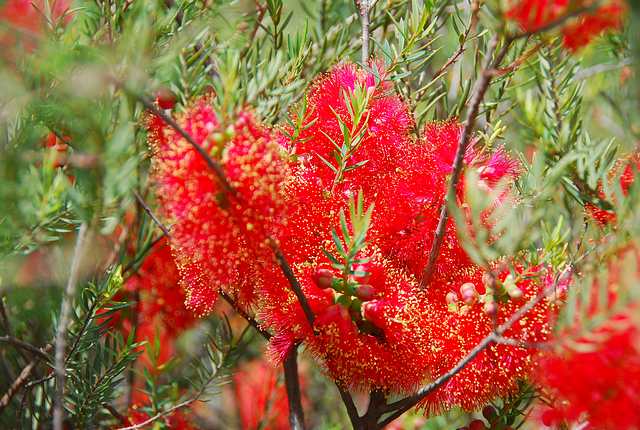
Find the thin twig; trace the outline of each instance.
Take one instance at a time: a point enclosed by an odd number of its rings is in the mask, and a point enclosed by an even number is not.
[[[123,424],[127,424],[127,418],[122,415],[111,405],[107,403],[103,403],[102,405],[113,417],[117,419]]]
[[[464,157],[472,135],[481,103],[493,77],[492,71],[500,64],[507,53],[510,45],[507,41],[494,59],[492,58],[498,42],[498,35],[494,35],[490,42],[484,67],[476,84],[470,100],[470,105],[466,120],[462,131],[452,167],[452,172],[444,202],[441,207],[439,218],[427,264],[424,269],[421,284],[422,289],[430,282],[445,234],[448,217],[448,204],[454,201],[463,165]]]
[[[37,363],[36,361],[31,361],[21,372],[18,376],[13,382],[9,388],[0,400],[0,413],[8,406],[11,400],[14,396],[26,382],[30,376],[33,369]]]
[[[273,336],[268,331],[264,330],[256,320],[246,312],[234,301],[232,297],[225,292],[221,290],[219,294],[223,299],[229,303],[236,313],[237,313],[243,318],[261,335],[268,340]]]
[[[221,166],[217,161],[213,160],[204,148],[199,144],[195,140],[192,136],[181,127],[177,123],[174,119],[161,110],[145,97],[137,94],[134,94],[147,110],[160,118],[184,138],[199,154],[203,158],[210,169],[212,170],[226,192],[236,198],[239,198],[237,191],[233,188],[227,179],[225,174]]]
[[[301,286],[282,252],[274,239],[268,237],[268,243],[273,252],[277,262],[286,278],[289,282],[302,308],[308,322],[313,329],[314,323],[315,318],[310,306],[307,301]]]
[[[165,236],[169,237],[171,236],[168,228],[164,226],[164,225],[155,215],[150,208],[143,199],[138,193],[135,189],[133,192],[134,196],[138,202],[153,221],[161,230]]]
[[[297,345],[291,348],[284,361],[284,376],[289,408],[289,419],[290,429],[295,430],[305,430],[304,418],[304,414],[301,402],[301,394],[300,390],[298,369],[297,362]]]
[[[64,417],[64,395],[65,373],[65,354],[67,327],[70,319],[73,299],[75,292],[79,274],[80,264],[84,251],[84,244],[87,232],[87,223],[82,223],[79,229],[67,284],[62,301],[60,316],[55,339],[55,364],[54,368],[56,379],[56,389],[54,401],[53,422],[53,426],[54,430],[62,430]]]
[[[0,343],[7,343],[13,346],[22,350],[27,351],[41,359],[47,362],[50,361],[50,356],[42,351],[44,350],[34,346],[29,343],[13,337],[11,336],[2,336],[0,339]]]
[[[256,0],[256,21],[249,37],[247,43],[242,50],[240,54],[240,58],[244,58],[247,53],[255,42],[255,38],[264,18],[266,14],[267,9],[266,5],[262,5],[258,0]]]
[[[4,328],[7,335],[12,336],[12,331],[11,324],[9,320],[4,301],[5,297],[3,294],[1,297],[0,295],[0,315],[2,318]]]
[[[0,413],[8,406],[11,400],[28,380],[33,370],[38,365],[38,360],[31,360],[28,365],[24,367],[18,376],[13,382],[5,394],[0,399]],[[38,353],[42,353],[46,357],[45,361],[49,361],[47,353],[52,348],[52,344],[48,344],[43,348],[37,349]],[[34,351],[28,350],[32,353]]]

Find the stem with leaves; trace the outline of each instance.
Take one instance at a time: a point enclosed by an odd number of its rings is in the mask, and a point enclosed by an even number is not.
[[[64,417],[64,395],[65,373],[65,355],[67,327],[70,321],[72,306],[79,274],[80,267],[80,263],[84,253],[85,242],[88,228],[86,223],[82,223],[79,229],[74,251],[67,285],[63,296],[60,315],[55,338],[55,354],[54,371],[56,378],[56,389],[54,401],[53,422],[53,426],[54,430],[62,430]]]

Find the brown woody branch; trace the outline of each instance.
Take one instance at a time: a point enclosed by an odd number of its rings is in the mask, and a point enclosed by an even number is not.
[[[21,350],[26,351],[36,356],[40,359],[46,362],[50,362],[50,357],[43,349],[36,347],[29,343],[13,337],[11,336],[2,336],[0,339],[0,343],[6,343],[11,345]]]
[[[435,233],[427,264],[424,269],[420,287],[425,288],[431,279],[444,237],[448,216],[448,210],[447,205],[455,200],[458,185],[462,172],[464,156],[469,145],[480,107],[494,75],[494,71],[499,65],[507,54],[511,42],[507,40],[493,60],[493,56],[498,42],[498,35],[494,35],[490,42],[485,63],[479,79],[476,83],[470,101],[470,106],[457,149],[452,168],[452,172],[444,202],[441,207],[438,224]]]
[[[506,55],[511,44],[516,41],[560,27],[568,21],[585,13],[596,11],[601,4],[598,0],[588,6],[579,8],[548,23],[533,30],[514,34],[506,37],[502,48],[492,63],[491,59],[497,43],[497,34],[491,41],[486,63],[480,78],[474,88],[474,92],[470,101],[470,106],[456,153],[452,170],[452,174],[445,199],[440,211],[439,219],[427,264],[423,271],[423,276],[420,287],[424,288],[430,282],[440,250],[446,229],[448,214],[447,204],[455,199],[455,194],[460,177],[465,152],[468,146],[481,104],[493,77],[514,69],[538,48],[534,47],[519,63],[518,59],[504,71],[500,70],[499,66]]]
[[[13,382],[5,394],[0,399],[0,412],[2,412],[9,404],[12,399],[28,380],[32,372],[37,365],[39,361],[34,359],[27,364],[22,370],[18,376]],[[48,362],[50,358],[46,353],[52,348],[52,344],[48,344],[42,348],[37,348],[20,340],[21,344],[21,347],[28,345],[28,351],[37,355],[39,359]],[[12,339],[11,342],[18,340],[16,339]],[[31,349],[35,348],[35,350]]]
[[[289,408],[289,419],[290,429],[295,430],[305,430],[304,418],[304,414],[301,401],[301,394],[299,382],[299,376],[297,362],[297,344],[288,353],[283,364],[284,368],[284,376]]]

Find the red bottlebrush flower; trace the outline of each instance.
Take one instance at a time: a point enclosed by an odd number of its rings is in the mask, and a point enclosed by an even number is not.
[[[567,26],[562,30],[564,46],[571,51],[575,51],[589,44],[593,39],[606,31],[615,30],[619,29],[622,25],[625,6],[622,0],[608,0],[610,1],[593,12],[582,15],[573,23]]]
[[[278,370],[263,360],[255,360],[240,365],[233,378],[235,390],[235,397],[241,423],[241,428],[246,429],[284,430],[289,428],[288,416],[289,412],[286,390],[283,384],[278,382]],[[304,391],[305,381],[301,374],[301,389],[303,393],[303,403],[305,402]]]
[[[419,280],[422,276],[422,271],[426,265],[438,222],[440,209],[445,197],[449,174],[451,173],[456,151],[460,140],[461,126],[454,120],[427,124],[423,133],[424,139],[418,144],[408,146],[407,152],[400,161],[396,180],[397,188],[389,190],[375,202],[381,227],[374,225],[374,229],[380,232],[380,246],[384,254],[398,261],[402,267],[406,267]],[[448,219],[441,253],[437,260],[432,283],[450,291],[449,281],[458,282],[461,277],[477,270],[458,241],[454,220]],[[480,187],[483,192],[494,187],[503,180],[510,181],[517,176],[518,166],[501,148],[488,155],[480,153],[469,145],[464,158],[464,165],[477,170],[480,182],[473,185]],[[461,201],[464,196],[464,185],[461,181],[457,194]],[[462,282],[455,284],[456,290]]]
[[[478,304],[476,311],[483,316],[477,328],[469,315],[469,330],[457,329],[458,319],[439,309],[441,299],[455,285],[457,290],[464,282],[479,281],[483,272],[472,263],[458,241],[453,220],[449,224],[434,278],[426,291],[418,291],[414,279],[421,275],[428,256],[462,128],[455,120],[430,124],[425,129],[424,140],[416,144],[407,139],[403,131],[392,145],[372,133],[357,151],[376,154],[375,146],[390,147],[401,156],[394,159],[370,157],[368,163],[345,176],[343,182],[334,187],[327,179],[332,172],[320,161],[313,159],[315,154],[331,150],[332,144],[321,132],[310,132],[298,143],[299,163],[284,195],[293,209],[288,214],[289,235],[282,243],[283,250],[295,267],[308,301],[316,317],[314,335],[294,295],[279,272],[267,276],[262,293],[260,317],[277,335],[272,339],[269,354],[277,361],[282,360],[295,343],[302,341],[323,364],[330,376],[344,386],[355,389],[378,388],[395,392],[409,392],[429,378],[430,366],[438,360],[428,336],[433,333],[446,338],[455,331],[454,341],[463,343],[451,352],[456,361],[475,345],[479,335],[491,333],[491,320]],[[379,246],[382,253],[374,252],[373,269],[369,280],[357,282],[367,285],[367,297],[359,297],[355,289],[350,299],[357,298],[363,303],[350,306],[316,277],[317,268],[325,269],[321,249],[331,243],[330,230],[338,224],[337,216],[349,197],[359,190],[363,190],[366,201],[375,207],[367,238],[372,250]],[[358,78],[365,82],[362,72],[350,66],[335,70],[317,84],[308,98],[311,111],[307,124],[325,131],[332,127],[339,131],[334,112],[341,108],[340,87],[352,88]],[[469,148],[464,163],[477,170],[483,187],[490,189],[503,179],[517,176],[517,164],[510,160],[501,148],[488,156]],[[516,379],[495,370],[497,385],[482,395],[483,401],[514,387]],[[483,371],[489,368],[486,361],[525,363],[496,353],[477,367]],[[468,379],[461,381],[459,390],[481,385]],[[370,175],[364,170],[371,162],[379,164],[375,174]],[[463,401],[451,394],[446,405]],[[369,111],[368,121],[376,121],[378,117]],[[443,334],[431,326],[440,326]],[[398,268],[408,268],[410,275]],[[461,184],[458,196],[463,196]]]
[[[630,293],[629,289],[637,288],[637,280],[640,276],[640,251],[633,245],[622,250],[608,265],[607,296],[605,305],[600,302],[602,285],[597,280],[594,284],[588,313],[593,316],[604,307],[623,309],[609,318],[599,327],[589,334],[581,336],[569,343],[573,329],[580,331],[582,327],[568,327],[556,337],[561,344],[558,349],[544,355],[537,373],[538,381],[554,401],[553,408],[544,411],[540,418],[549,426],[564,422],[587,421],[589,429],[618,430],[636,429],[640,421],[640,326],[637,319],[638,311],[637,303],[626,304],[619,299]]]
[[[44,0],[6,0],[0,7],[0,22],[6,22],[11,24],[9,28],[13,27],[19,29],[17,32],[14,28],[10,32],[5,28],[0,28],[0,46],[4,47],[8,52],[10,56],[13,51],[11,48],[19,40],[28,51],[34,49],[36,45],[35,40],[32,36],[21,34],[20,30],[38,35],[41,34],[48,24],[44,15]],[[66,23],[73,17],[68,13],[69,5],[68,0],[57,0],[50,3],[53,22],[59,21],[63,16]]]
[[[619,29],[622,24],[625,7],[623,0],[609,0],[594,11],[588,11],[569,21],[561,30],[565,47],[571,51],[575,51],[587,45],[596,37],[606,31]],[[590,6],[593,2],[589,0],[570,1],[566,0],[518,0],[513,3],[506,16],[510,19],[517,21],[525,31],[535,31],[561,17],[571,13],[577,9]]]
[[[137,272],[126,280],[123,293],[135,300],[136,306],[132,309],[119,312],[112,318],[112,324],[117,325],[125,337],[129,335],[130,330],[136,325],[136,342],[146,341],[152,345],[156,336],[160,339],[157,360],[158,364],[166,363],[174,354],[174,340],[186,330],[195,324],[197,320],[185,306],[185,291],[179,284],[180,275],[174,261],[168,241],[164,238],[151,249]],[[149,365],[149,358],[145,353],[142,360]]]
[[[548,23],[556,19],[566,12],[570,0],[516,0],[507,13],[507,17],[518,22],[524,31],[534,31]]]
[[[359,390],[377,389],[408,393],[417,388],[426,378],[425,355],[427,342],[422,336],[425,331],[421,295],[413,279],[394,267],[377,252],[372,252],[366,269],[370,274],[368,285],[376,291],[376,300],[364,302],[361,308],[354,300],[348,305],[332,293],[318,287],[314,280],[315,266],[304,266],[299,271],[299,279],[316,317],[314,327],[317,333],[313,333],[295,300],[288,297],[276,303],[267,300],[264,310],[271,326],[280,332],[271,346],[271,357],[283,357],[295,340],[303,340],[308,350],[322,363],[331,377],[344,387]]]
[[[248,112],[239,114],[234,125],[222,131],[212,107],[201,99],[177,121],[213,157],[218,159],[230,184],[238,194],[234,196],[226,192],[201,155],[176,131],[152,118],[149,122],[150,131],[149,136],[154,147],[154,181],[164,217],[171,226],[172,242],[178,254],[185,255],[178,259],[179,263],[188,262],[189,269],[182,268],[189,279],[206,280],[211,288],[187,285],[188,289],[197,290],[196,294],[190,293],[188,304],[195,310],[202,312],[210,310],[215,297],[211,294],[222,288],[244,300],[243,306],[251,302],[254,285],[260,283],[258,266],[272,264],[272,256],[267,244],[267,237],[280,237],[284,225],[282,192],[288,169],[279,154],[279,147],[270,133],[256,123]]]
[[[609,0],[594,11],[585,12],[577,17],[562,28],[563,42],[565,47],[571,51],[575,51],[587,45],[596,37],[606,31],[620,29],[625,9],[624,0]],[[565,0],[517,0],[507,12],[507,18],[517,21],[525,31],[534,31],[579,8],[587,7],[594,2],[587,0],[570,1]]]
[[[593,339],[582,339],[582,350],[564,349],[557,354],[543,359],[540,369],[539,379],[543,386],[556,397],[556,406],[544,414],[545,425],[554,425],[566,421],[570,422],[586,419],[589,424],[588,428],[607,430],[622,430],[635,429],[640,422],[640,347],[640,332],[634,325],[624,329],[608,328],[594,334]],[[618,325],[624,321],[617,321]]]

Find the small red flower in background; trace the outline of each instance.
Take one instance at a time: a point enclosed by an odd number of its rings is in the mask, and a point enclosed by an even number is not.
[[[155,343],[156,336],[160,340],[156,360],[158,365],[165,363],[171,359],[174,353],[174,343],[176,338],[186,330],[193,326],[197,321],[192,312],[185,308],[185,292],[179,285],[179,273],[173,258],[168,240],[163,239],[151,249],[136,273],[127,279],[124,286],[124,293],[137,301],[134,309],[122,311],[113,319],[112,323],[120,327],[125,337],[136,326],[136,342],[147,341],[149,345],[145,346],[145,350]],[[143,362],[151,364],[149,356],[145,353],[142,357]]]
[[[629,293],[628,288],[637,288],[637,281],[640,277],[640,253],[634,245],[620,252],[608,266],[607,293],[606,303],[600,303],[599,292],[601,288],[600,281],[595,282],[588,312],[592,316],[597,316],[598,309],[618,307],[621,311],[609,317],[604,323],[587,335],[580,337],[570,344],[562,341],[571,337],[571,329],[581,330],[581,326],[568,328],[569,333],[562,332],[556,337],[560,343],[559,349],[545,355],[541,360],[537,376],[538,382],[552,398],[554,406],[541,413],[541,419],[545,425],[552,426],[567,422],[587,422],[590,429],[615,430],[636,429],[640,422],[640,324],[637,305],[625,305],[620,299]]]
[[[243,112],[237,116],[233,125],[223,131],[212,107],[203,99],[193,105],[178,121],[203,149],[219,160],[227,178],[237,194],[233,197],[221,185],[203,157],[175,130],[152,116],[148,123],[150,136],[154,151],[154,180],[156,184],[156,193],[167,225],[171,225],[172,243],[178,255],[177,261],[183,274],[188,294],[187,305],[200,315],[213,310],[218,290],[222,288],[237,298],[240,305],[247,306],[254,300],[254,286],[260,283],[260,265],[273,265],[267,237],[280,237],[284,221],[282,215],[283,210],[282,191],[288,170],[279,153],[279,146],[270,132],[256,123],[251,114]]]
[[[618,169],[624,168],[620,177],[619,182],[620,187],[624,196],[627,196],[631,187],[635,180],[636,171],[640,170],[640,155],[636,154],[626,161],[619,163],[618,167],[614,168],[611,176],[615,178],[616,172],[621,171]],[[603,209],[588,201],[585,205],[587,211],[600,225],[604,226],[616,222],[616,216],[615,211]],[[602,189],[602,184],[599,184],[599,197],[602,199],[606,199],[606,195]]]
[[[287,395],[285,387],[281,378],[281,372],[263,360],[254,360],[240,365],[233,377],[233,382],[235,389],[235,398],[240,418],[241,428],[246,429],[282,430],[289,429],[289,424],[288,420],[289,412]],[[303,394],[303,404],[306,399],[304,395],[304,378],[301,378],[301,382]]]
[[[10,28],[0,27],[0,46],[5,48],[11,54],[12,48],[19,40],[22,44],[22,46],[28,50],[33,50],[36,46],[37,36],[42,34],[47,24],[46,19],[43,13],[44,9],[44,0],[6,0],[0,6],[0,22],[8,23]],[[66,24],[73,17],[67,13],[70,5],[67,0],[55,0],[50,3],[53,21],[56,22],[63,17]]]
[[[626,7],[624,0],[607,0],[594,11],[588,11],[581,14],[561,27],[564,46],[571,51],[575,51],[587,45],[594,39],[606,31],[617,30],[622,26],[623,18]],[[588,7],[594,2],[590,0],[580,0],[576,1],[562,0],[517,0],[511,3],[511,7],[507,13],[507,18],[517,21],[525,31],[535,31],[560,18],[571,13],[579,8]]]

